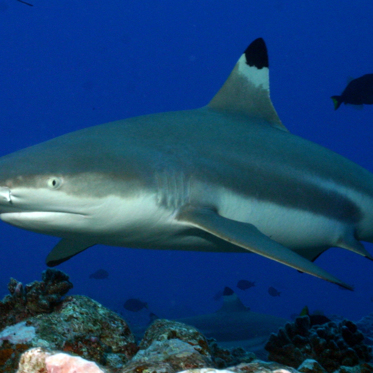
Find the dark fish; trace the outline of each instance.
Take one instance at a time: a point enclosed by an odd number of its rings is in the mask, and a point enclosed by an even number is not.
[[[360,77],[349,82],[347,86],[340,96],[332,96],[331,98],[333,101],[335,110],[337,110],[342,103],[347,104],[358,105],[369,104],[373,104],[373,74],[367,74]]]
[[[327,323],[331,321],[329,318],[324,315],[320,314],[311,314],[310,316],[309,314],[311,325],[311,326],[318,325],[322,325]]]
[[[307,306],[305,306],[300,313],[299,316],[309,316],[310,320],[311,326],[318,325],[322,325],[332,321],[327,317],[320,311],[314,311],[311,315]]]
[[[102,269],[100,269],[95,272],[91,274],[90,274],[89,278],[98,279],[107,279],[109,275],[109,274],[106,270]]]
[[[239,280],[236,286],[238,286],[236,287],[242,290],[246,290],[254,286],[255,286],[255,282],[253,282],[246,280]]]
[[[144,308],[148,308],[146,303],[141,301],[138,299],[130,298],[132,299],[128,299],[124,304],[124,308],[129,311],[133,312],[137,312],[143,309]]]
[[[280,292],[273,287],[269,287],[268,289],[268,293],[272,296],[274,297],[279,296],[280,296]]]

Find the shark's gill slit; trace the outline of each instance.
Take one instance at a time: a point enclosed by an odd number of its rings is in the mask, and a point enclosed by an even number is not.
[[[47,257],[47,265],[58,265],[96,244],[136,248],[254,253],[347,288],[351,287],[319,267],[313,261],[331,246],[340,247],[372,259],[360,241],[373,242],[373,175],[358,165],[327,149],[290,133],[280,120],[270,99],[268,57],[264,40],[260,38],[252,42],[238,60],[225,83],[207,105],[198,109],[160,113],[126,119],[76,131],[0,158],[0,217],[4,222],[29,230],[62,238]],[[250,268],[250,255],[243,258]]]

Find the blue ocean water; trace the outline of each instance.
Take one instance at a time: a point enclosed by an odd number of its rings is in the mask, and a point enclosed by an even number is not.
[[[345,106],[334,112],[330,96],[342,93],[349,77],[355,78],[373,71],[372,19],[373,2],[364,0],[355,1],[333,0],[326,2],[283,0],[178,1],[162,0],[102,0],[29,0],[33,7],[15,0],[0,0],[0,99],[1,117],[0,156],[74,130],[123,118],[156,112],[196,108],[205,105],[222,85],[239,57],[248,44],[257,37],[263,37],[267,44],[270,59],[271,97],[281,119],[291,132],[334,150],[373,172],[372,142],[373,138],[373,106],[366,106],[361,112]],[[184,316],[186,312],[195,313],[211,312],[219,308],[219,303],[211,298],[226,285],[232,287],[251,310],[287,317],[301,310],[305,304],[312,310],[319,309],[328,314],[339,314],[356,321],[373,310],[373,263],[355,254],[336,248],[330,249],[317,260],[317,264],[347,283],[355,285],[355,292],[343,291],[336,286],[255,255],[142,250],[95,246],[58,267],[69,274],[74,285],[73,293],[88,295],[134,321],[147,318],[147,309],[135,315],[123,309],[123,302],[129,298],[138,298],[148,303],[149,309],[161,317]],[[40,278],[46,256],[58,239],[29,232],[0,223],[0,295],[7,293],[6,285],[11,276],[25,283]],[[255,280],[256,286],[244,292],[234,287],[239,279]],[[107,280],[89,279],[89,274],[102,267],[110,273]],[[282,293],[279,297],[271,297],[266,290],[272,286]],[[367,249],[373,254],[373,245],[366,244]]]

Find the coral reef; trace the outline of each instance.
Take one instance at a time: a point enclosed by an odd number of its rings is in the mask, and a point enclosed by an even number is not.
[[[57,353],[59,354],[52,355],[46,358],[45,360],[47,372],[60,373],[66,373],[70,372],[79,373],[105,373],[98,366],[96,363],[80,358],[82,357],[71,356],[67,354],[63,353]]]
[[[140,350],[146,349],[155,341],[161,341],[173,339],[178,339],[186,342],[193,346],[200,354],[207,356],[211,355],[210,349],[207,340],[195,327],[178,322],[164,319],[156,319],[149,327],[146,331],[139,345]]]
[[[107,364],[105,366],[95,359],[91,359],[98,365],[90,365],[94,369],[101,369],[96,372],[115,373],[144,373],[148,372],[167,373],[174,373],[186,370],[190,372],[211,373],[233,372],[240,373],[294,373],[298,372],[305,373],[327,373],[325,369],[315,360],[304,360],[297,370],[278,362],[265,362],[257,360],[245,363],[243,359],[254,358],[243,351],[237,351],[236,357],[234,350],[230,351],[221,349],[210,341],[210,353],[206,354],[195,342],[201,337],[194,328],[165,320],[151,327],[143,348],[124,364],[119,355],[111,351],[102,362]],[[59,352],[46,348],[39,347],[28,351],[22,355],[18,373],[38,373],[63,372],[62,368],[66,366],[59,362],[51,371],[47,370],[46,360]],[[373,373],[373,366],[366,362],[354,367],[341,366],[332,373]],[[226,371],[219,371],[215,362],[220,355],[224,356],[224,363],[228,366]],[[79,366],[74,366],[75,360],[69,359],[72,369],[78,373]],[[347,339],[352,343],[358,333],[354,332]],[[171,337],[177,335],[181,336],[183,340]],[[188,332],[192,339],[192,343],[187,339]],[[3,369],[1,373],[15,371]],[[115,328],[109,332],[115,336]],[[235,364],[241,360],[241,364]],[[111,364],[107,363],[110,358]],[[325,353],[329,350],[325,348]],[[219,355],[214,356],[214,352]],[[87,312],[86,308],[83,313]]]
[[[230,370],[221,370],[209,368],[204,368],[202,369],[194,369],[188,370],[190,369],[180,372],[181,373],[232,373],[232,371]]]
[[[13,344],[9,338],[3,338],[3,343],[0,347],[0,360],[3,359],[3,369],[12,372],[18,352],[22,352],[31,347],[43,347],[53,350],[58,350],[75,354],[87,359],[92,360],[105,366],[112,364],[116,367],[122,367],[138,350],[133,336],[127,324],[120,316],[87,297],[81,296],[68,296],[49,314],[40,314],[36,317],[27,318],[26,325],[35,329],[35,336],[22,344]]]
[[[246,350],[240,347],[229,349],[223,348],[219,346],[215,339],[211,338],[212,339],[208,339],[208,342],[212,356],[214,366],[220,369],[225,368],[236,365],[240,363],[248,363],[253,361],[256,357],[254,353],[246,351]]]
[[[373,345],[373,313],[370,313],[358,321],[357,320],[356,324],[358,328],[364,335],[365,339],[365,343],[370,344],[368,345]]]
[[[290,373],[294,372],[309,373],[373,373],[373,366],[365,362],[371,359],[371,348],[363,343],[364,337],[353,323],[345,320],[339,323],[331,322],[321,325],[313,325],[309,316],[298,317],[293,324],[289,323],[279,330],[278,335],[272,335],[266,346],[270,359],[277,362],[266,363],[255,359],[255,355],[241,348],[227,349],[221,348],[214,339],[207,340],[204,335],[194,327],[179,322],[157,319],[149,327],[138,347],[135,343],[135,339],[127,324],[120,316],[87,297],[77,295],[61,298],[72,286],[65,274],[59,271],[50,270],[43,272],[43,278],[41,282],[36,281],[24,287],[20,282],[12,279],[9,284],[10,293],[0,304],[0,319],[3,323],[3,328],[0,327],[0,373],[15,373],[20,360],[18,373],[62,373],[66,372],[123,373],[174,373],[182,371],[201,373],[221,373],[230,371],[240,373]],[[228,369],[223,372],[216,369]],[[366,324],[370,327],[370,319]]]
[[[199,352],[195,345],[183,341],[179,339],[169,339],[161,341],[153,341],[147,349],[140,350],[133,358],[129,364],[122,370],[122,373],[136,373],[140,371],[157,371],[178,372],[182,370],[206,367],[212,367],[213,365],[210,355],[206,355]]]
[[[22,355],[19,362],[17,373],[43,372],[46,372],[46,368],[45,363],[46,358],[52,355],[52,353],[42,348],[38,347],[39,348],[33,348],[28,350],[24,353]]]
[[[8,341],[12,344],[26,343],[32,340],[35,336],[35,328],[32,326],[27,326],[25,321],[5,328],[0,334],[0,345],[1,347],[4,341]]]
[[[48,269],[42,273],[42,281],[35,281],[25,286],[20,282],[11,277],[8,287],[10,294],[4,297],[0,304],[0,330],[7,326],[15,324],[28,318],[40,314],[51,313],[61,300],[61,299],[73,286],[69,280],[69,276],[63,272],[55,269]]]
[[[48,372],[59,373],[106,373],[95,363],[78,357],[63,353],[53,353],[41,348],[34,348],[25,352],[21,357],[17,373],[28,373],[35,372],[39,373],[43,372],[50,373]]]
[[[315,325],[311,328],[311,322],[309,316],[302,316],[296,318],[294,323],[287,323],[284,328],[280,328],[278,335],[272,334],[265,347],[269,354],[268,359],[274,361],[296,368],[300,366],[303,361],[307,359],[314,359],[328,372],[333,372],[341,366],[345,366],[352,367],[364,362],[369,362],[372,357],[371,348],[363,343],[364,337],[353,322],[344,320],[338,324],[331,322],[321,325]]]
[[[187,367],[183,370],[179,365],[173,366],[169,363],[164,362],[158,352],[154,354],[159,357],[156,361],[153,357],[143,365],[139,365],[136,367],[130,363],[122,369],[113,369],[102,367],[82,359],[53,351],[49,351],[43,348],[34,348],[26,352],[22,355],[17,373],[97,373],[174,373],[178,372],[191,373],[230,373],[234,372],[239,373],[297,373],[295,369],[287,367],[277,363],[268,363],[257,360],[251,363],[247,363],[232,367],[227,370],[218,370],[212,367],[208,368],[204,367],[200,368]],[[169,352],[173,351],[175,352],[168,354],[160,348],[159,352],[167,357],[179,355],[179,361],[183,359],[185,351],[193,347],[185,347],[189,344],[176,340],[170,340],[161,342],[156,341],[152,344],[169,346],[174,345]],[[145,355],[151,356],[158,348],[150,347],[148,352]],[[138,361],[145,358],[140,356]]]
[[[139,346],[139,351],[125,368],[122,373],[137,373],[144,370],[151,371],[159,371],[171,373],[182,370],[210,366],[214,366],[211,356],[210,350],[206,339],[196,328],[182,323],[163,319],[156,319],[147,330]]]

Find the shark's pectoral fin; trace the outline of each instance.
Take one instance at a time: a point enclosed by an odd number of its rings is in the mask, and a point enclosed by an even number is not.
[[[187,206],[180,211],[177,217],[179,221],[191,224],[193,226],[201,229],[224,240],[248,250],[279,262],[301,271],[331,282],[350,290],[354,288],[342,282],[327,272],[308,260],[282,245],[272,240],[261,232],[253,225],[236,221],[222,217],[217,212],[207,208],[196,208],[191,206]]]
[[[356,239],[354,233],[351,228],[351,231],[346,232],[346,233],[339,241],[336,246],[342,248],[349,250],[367,258],[371,260],[373,260],[373,258],[371,254],[367,251],[362,243]]]
[[[90,247],[96,244],[95,242],[89,242],[85,241],[73,240],[63,238],[59,242],[52,250],[48,255],[46,259],[46,263],[49,267],[53,267],[62,263],[68,260],[72,257],[76,255]]]

